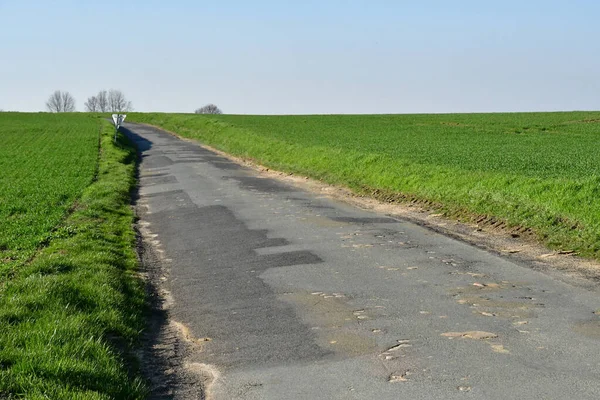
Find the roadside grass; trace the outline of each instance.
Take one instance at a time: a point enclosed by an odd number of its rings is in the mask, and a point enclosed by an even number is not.
[[[509,228],[530,229],[541,242],[554,249],[575,251],[583,256],[600,259],[600,117],[600,112],[410,115],[254,116],[233,115],[207,116],[188,114],[129,114],[129,120],[159,126],[185,137],[196,139],[232,154],[254,160],[270,168],[309,176],[329,183],[347,186],[357,192],[390,201],[416,201],[428,204],[450,216],[465,220],[499,220]]]
[[[28,207],[27,198],[42,202],[61,197],[59,216],[55,216],[52,207],[32,205],[32,209],[42,214],[23,218],[32,221],[54,218],[42,228],[36,227],[32,235],[24,235],[21,244],[14,232],[2,230],[3,240],[11,246],[9,250],[30,256],[33,248],[41,246],[30,262],[10,263],[10,273],[3,274],[0,289],[0,398],[55,399],[143,399],[148,391],[138,374],[131,353],[144,327],[145,295],[143,284],[136,274],[135,234],[132,228],[134,216],[130,206],[130,194],[135,182],[135,151],[125,143],[121,135],[117,146],[112,143],[113,128],[107,122],[92,116],[61,116],[84,130],[89,128],[93,133],[83,133],[77,128],[66,130],[67,123],[61,125],[49,117],[39,117],[38,123],[45,124],[43,145],[39,145],[35,137],[37,131],[28,129],[28,125],[35,116],[20,115],[8,118],[21,119],[27,138],[22,145],[13,147],[13,151],[26,153],[44,163],[44,156],[68,164],[65,159],[78,158],[92,149],[95,157],[90,177],[89,156],[84,157],[81,176],[71,171],[76,167],[64,167],[65,174],[49,175],[48,179],[59,179],[58,185],[45,184],[43,171],[51,162],[41,167],[25,162],[29,158],[15,155],[13,170],[21,169],[22,176],[35,175],[40,178],[38,190],[52,189],[45,196],[25,198],[20,207]],[[71,138],[78,135],[91,136],[82,145],[63,150],[67,132]],[[82,183],[65,198],[53,192],[68,191],[79,178]],[[19,223],[8,227],[21,230]],[[98,139],[100,135],[100,151],[98,160]],[[91,181],[97,169],[96,180]],[[13,238],[7,242],[4,235]]]

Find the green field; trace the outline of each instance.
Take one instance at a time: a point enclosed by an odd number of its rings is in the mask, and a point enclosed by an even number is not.
[[[600,112],[566,112],[556,113],[410,115],[333,116],[207,116],[184,114],[130,114],[130,120],[157,125],[186,137],[194,138],[233,154],[251,159],[274,169],[310,176],[331,183],[347,186],[362,194],[368,194],[389,201],[418,201],[454,217],[469,220],[498,220],[510,227],[531,228],[539,240],[554,249],[572,250],[588,257],[600,259]]]
[[[135,364],[130,356],[144,327],[145,296],[143,286],[135,274],[137,263],[130,196],[135,180],[135,151],[121,142],[114,146],[112,138],[114,130],[109,123],[95,116],[83,114],[32,114],[0,113],[0,258],[0,398],[55,399],[122,399],[143,398],[146,392],[144,384],[135,371]]]
[[[52,114],[26,115],[7,113],[1,113],[0,138],[2,142],[0,149],[0,258],[4,263],[4,274],[8,265],[25,261],[36,251],[39,246],[50,238],[52,230],[65,215],[76,199],[93,180],[98,163],[99,129],[99,120],[80,115],[67,118]]]

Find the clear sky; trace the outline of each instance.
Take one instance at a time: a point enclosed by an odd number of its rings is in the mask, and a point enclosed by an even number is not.
[[[86,98],[105,88],[122,89],[137,111],[190,112],[207,103],[215,103],[227,113],[256,114],[349,113],[399,113],[587,110],[600,110],[600,0],[308,0],[298,1],[252,0],[121,0],[0,0],[0,110],[43,111],[46,99],[56,88],[73,93],[80,111]]]

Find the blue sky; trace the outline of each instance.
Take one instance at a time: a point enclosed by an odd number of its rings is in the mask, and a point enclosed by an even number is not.
[[[41,111],[49,94],[58,88],[73,93],[80,111],[86,98],[105,88],[120,88],[138,111],[189,112],[207,103],[215,103],[228,113],[259,114],[480,112],[517,111],[600,110],[600,2],[589,0],[553,1],[422,0],[418,1],[365,0],[277,1],[178,0],[162,1],[0,0],[0,110]]]

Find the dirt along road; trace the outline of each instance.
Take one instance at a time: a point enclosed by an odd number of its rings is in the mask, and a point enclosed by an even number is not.
[[[154,383],[154,398],[273,399],[597,399],[600,395],[600,316],[600,296],[594,284],[583,286],[558,273],[548,274],[398,218],[362,210],[271,179],[192,143],[146,126],[125,123],[126,132],[141,151],[139,199],[137,205],[145,245],[141,254],[157,295],[155,318],[146,368]]]

